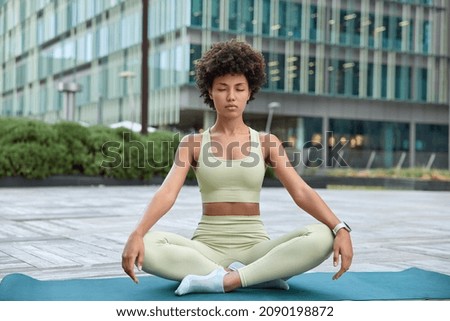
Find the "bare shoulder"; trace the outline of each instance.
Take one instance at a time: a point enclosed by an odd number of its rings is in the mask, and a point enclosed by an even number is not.
[[[280,148],[283,149],[282,143],[281,142],[277,136],[273,134],[262,132],[260,132],[259,135],[262,150],[264,157],[267,161],[274,157],[270,155],[272,155],[279,154],[280,150]]]
[[[263,148],[268,150],[268,151],[272,149],[273,148],[278,148],[282,147],[282,143],[280,140],[276,135],[268,133],[262,132],[259,134],[260,141]]]
[[[181,141],[180,142],[181,147],[187,147],[191,148],[200,147],[201,142],[202,138],[202,134],[194,133],[192,134],[188,134],[182,137]]]
[[[264,132],[259,132],[259,137],[262,144],[271,144],[269,143],[276,144],[280,144],[281,142],[277,136],[273,134]]]
[[[201,147],[202,138],[202,134],[194,133],[196,134],[189,134],[184,136],[181,140],[178,148],[180,153],[186,153],[188,156],[192,165],[195,165],[198,159]]]

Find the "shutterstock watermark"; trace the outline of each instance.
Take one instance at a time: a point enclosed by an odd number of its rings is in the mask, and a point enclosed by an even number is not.
[[[123,132],[121,141],[108,141],[103,144],[101,150],[105,159],[101,162],[100,166],[104,168],[129,168],[133,167],[142,168],[151,167],[155,169],[161,169],[171,165],[174,155],[175,150],[179,140],[179,133],[175,134],[174,135],[172,140],[154,141],[148,141],[144,143],[141,141],[133,139],[130,132]]]
[[[233,155],[242,155],[238,164],[242,167],[253,167],[258,165],[261,159],[260,145],[252,140],[244,143],[233,142],[225,146],[215,141],[210,141],[203,144],[199,141],[194,139],[193,135],[188,136],[186,140],[180,142],[180,133],[175,133],[172,140],[152,141],[143,142],[133,139],[131,133],[124,132],[121,141],[106,141],[101,148],[104,159],[100,166],[106,168],[129,168],[133,167],[144,168],[149,166],[156,169],[166,168],[174,163],[180,166],[187,166],[186,161],[181,159],[176,150],[187,149],[191,154],[196,150],[201,149],[198,154],[202,159],[196,162],[212,168],[222,166],[230,167],[236,165]],[[310,141],[304,143],[301,149],[287,153],[283,145],[266,138],[261,144],[265,151],[270,150],[270,154],[275,154],[286,160],[285,166],[310,168],[329,167],[350,167],[343,156],[343,151],[348,142],[338,142],[331,145],[327,143],[326,148],[322,143]],[[327,137],[332,136],[332,132],[327,132]],[[278,166],[272,162],[272,167]],[[277,156],[272,159],[279,159]]]

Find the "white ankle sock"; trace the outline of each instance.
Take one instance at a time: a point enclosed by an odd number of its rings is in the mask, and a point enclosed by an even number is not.
[[[188,275],[184,277],[179,286],[176,290],[174,294],[181,295],[192,293],[224,293],[223,281],[224,277],[227,273],[221,266],[207,275],[202,276],[196,275]]]
[[[249,287],[253,288],[257,288],[276,289],[289,290],[289,285],[285,280],[281,279],[278,279],[274,280],[263,282]],[[237,261],[232,263],[227,267],[233,271],[237,271],[240,267],[241,268],[246,266],[240,262]]]

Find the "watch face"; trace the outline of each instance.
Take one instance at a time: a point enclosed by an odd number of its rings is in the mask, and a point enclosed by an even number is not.
[[[346,223],[344,222],[345,225],[348,231],[350,232],[351,230],[350,226]]]

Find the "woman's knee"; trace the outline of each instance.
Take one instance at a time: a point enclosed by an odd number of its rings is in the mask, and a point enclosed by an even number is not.
[[[309,232],[309,237],[313,239],[316,245],[315,249],[317,255],[322,257],[325,259],[329,257],[332,252],[333,247],[334,237],[332,231],[325,225],[320,223],[318,224],[313,224],[306,227]]]
[[[144,247],[144,269],[146,272],[153,271],[155,268],[165,255],[166,251],[165,246],[170,244],[170,233],[164,232],[154,231],[150,231],[143,237]]]
[[[144,243],[144,245],[146,248],[150,246],[161,244],[168,243],[168,239],[167,234],[166,232],[154,231],[150,231],[145,234],[145,235],[143,239]]]

